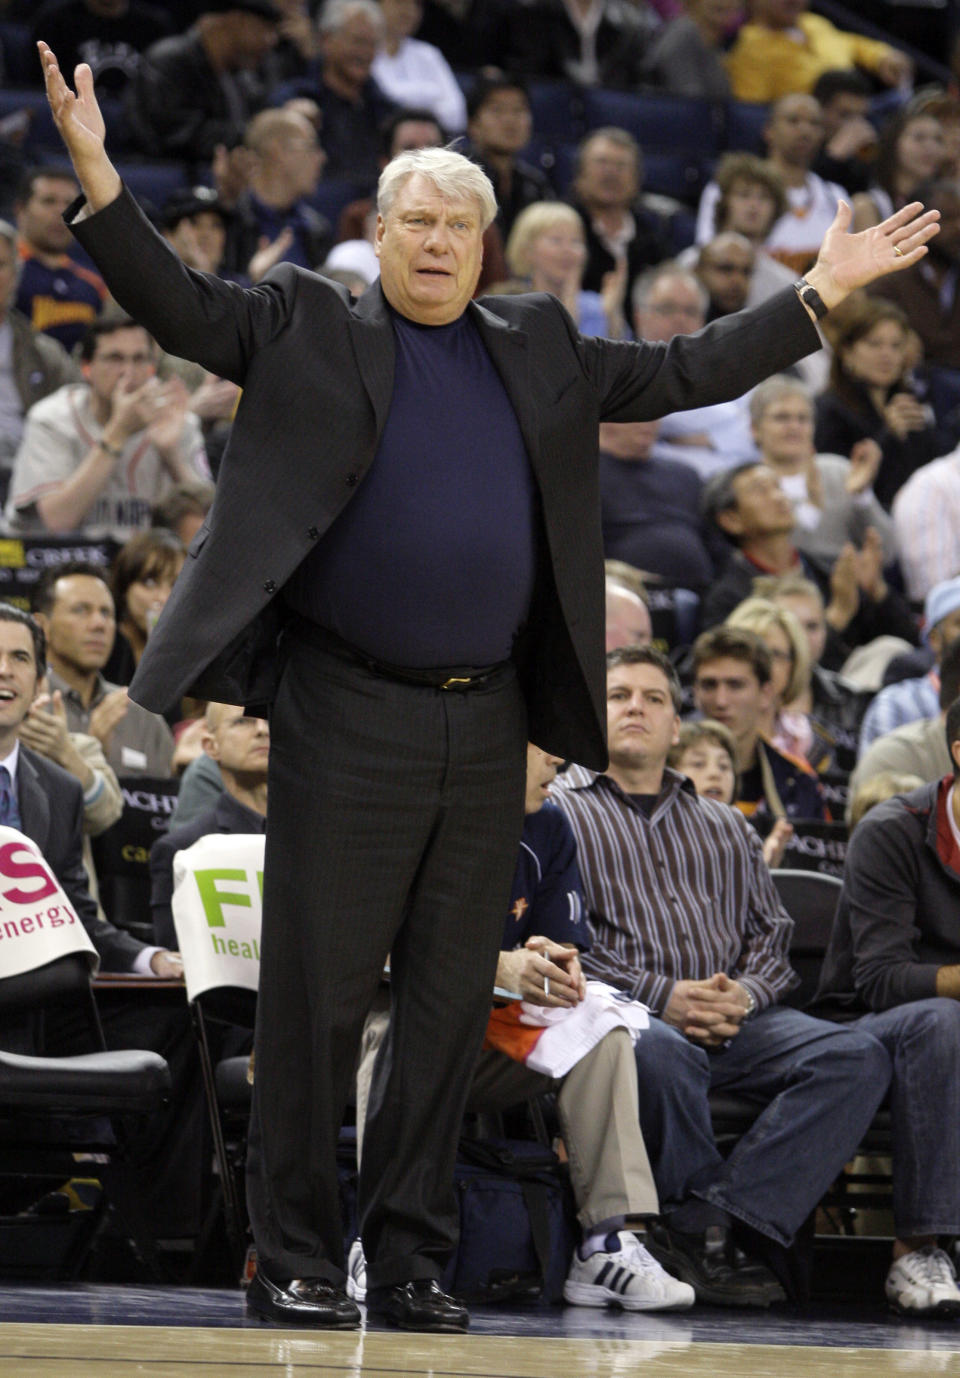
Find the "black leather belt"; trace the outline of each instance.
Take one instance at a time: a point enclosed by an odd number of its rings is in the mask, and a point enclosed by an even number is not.
[[[299,617],[285,630],[292,638],[356,664],[383,678],[402,683],[454,692],[466,692],[482,686],[513,663],[505,661],[486,667],[464,667],[418,668],[398,666],[380,661],[320,625]]]

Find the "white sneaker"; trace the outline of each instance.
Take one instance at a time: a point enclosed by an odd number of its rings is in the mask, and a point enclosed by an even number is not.
[[[348,1297],[357,1302],[365,1302],[367,1289],[366,1270],[366,1261],[360,1237],[353,1239],[349,1250],[347,1264],[347,1276],[345,1289]]]
[[[632,1233],[623,1230],[616,1236],[621,1247],[615,1251],[594,1253],[586,1260],[581,1260],[576,1250],[563,1291],[564,1300],[569,1304],[594,1307],[619,1306],[626,1310],[648,1311],[682,1309],[691,1306],[696,1298],[693,1287],[676,1279],[666,1272]]]
[[[960,1315],[960,1291],[955,1270],[947,1254],[937,1246],[927,1245],[903,1256],[892,1263],[885,1280],[885,1295],[893,1309],[908,1316],[949,1316]]]

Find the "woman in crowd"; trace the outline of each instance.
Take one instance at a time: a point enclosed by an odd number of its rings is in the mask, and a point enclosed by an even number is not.
[[[583,290],[582,281],[587,253],[582,222],[576,211],[564,203],[544,201],[529,206],[516,218],[507,243],[506,254],[509,269],[523,284],[522,290],[552,293],[564,304],[583,334],[619,339],[630,336],[623,313],[623,300],[626,281],[626,262],[605,277],[602,294]]]
[[[788,711],[806,714],[834,744],[835,759],[830,773],[847,778],[856,764],[860,725],[871,694],[860,689],[834,670],[828,669],[821,663],[826,649],[829,629],[823,595],[815,583],[801,576],[788,575],[781,577],[768,577],[755,581],[754,590],[757,595],[789,611],[799,624],[807,641],[809,672],[787,705]]]
[[[937,174],[948,156],[943,126],[935,114],[924,104],[911,102],[893,117],[884,128],[879,139],[874,186],[853,197],[854,219],[852,229],[858,231],[877,224],[911,199],[914,189]]]
[[[883,456],[878,441],[864,436],[851,447],[849,460],[837,454],[817,454],[814,445],[814,405],[809,391],[799,380],[778,374],[760,384],[750,396],[750,412],[754,438],[763,459],[778,475],[782,486],[793,506],[796,522],[793,542],[815,564],[829,572],[847,541],[860,547],[868,527],[873,527],[883,540],[885,564],[895,557],[893,524],[874,494],[872,485]]]
[[[828,388],[817,398],[814,443],[818,451],[849,456],[857,442],[867,437],[878,442],[883,456],[873,485],[876,496],[887,511],[897,491],[913,471],[954,447],[949,436],[939,431],[930,408],[921,402],[909,371],[911,336],[908,320],[898,306],[879,297],[851,296],[837,311],[828,325],[834,352]]]
[[[165,604],[184,562],[185,552],[179,540],[171,531],[155,528],[137,534],[124,545],[114,560],[111,577],[116,610],[117,630],[113,651],[104,672],[107,679],[116,684],[129,684],[146,644],[150,632]]]
[[[771,655],[772,669],[772,693],[766,720],[761,727],[762,734],[777,750],[806,762],[822,775],[834,768],[834,744],[829,733],[807,713],[792,707],[810,683],[810,657],[807,639],[796,617],[786,608],[766,599],[752,597],[745,600],[729,615],[727,625],[753,631],[764,641]]]

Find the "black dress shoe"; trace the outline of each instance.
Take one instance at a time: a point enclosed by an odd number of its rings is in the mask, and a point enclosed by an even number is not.
[[[389,1288],[367,1289],[367,1312],[373,1311],[384,1316],[399,1328],[416,1331],[443,1332],[462,1332],[469,1328],[469,1313],[464,1305],[442,1291],[435,1279],[420,1279]]]
[[[784,1289],[766,1266],[749,1258],[734,1246],[730,1231],[726,1227],[712,1226],[700,1233],[686,1233],[670,1228],[662,1221],[649,1221],[646,1242],[648,1250],[668,1272],[693,1286],[698,1303],[717,1305],[766,1308],[787,1298]]]
[[[249,1309],[266,1318],[286,1324],[310,1325],[322,1328],[351,1329],[360,1326],[360,1309],[346,1294],[343,1289],[322,1278],[296,1279],[282,1285],[274,1282],[259,1269],[249,1284],[246,1301]]]

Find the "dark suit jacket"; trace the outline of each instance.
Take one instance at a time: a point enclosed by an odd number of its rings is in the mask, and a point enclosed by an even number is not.
[[[96,905],[89,891],[82,855],[83,793],[78,781],[61,768],[21,743],[17,775],[17,792],[23,832],[37,845],[72,904],[100,955],[102,969],[109,971],[129,971],[144,944],[98,917]]]
[[[257,287],[245,290],[186,268],[124,193],[109,206],[72,227],[120,304],[159,340],[161,347],[242,385],[244,390],[218,483],[217,497],[137,669],[131,697],[159,712],[191,688],[201,697],[250,704],[268,702],[274,690],[283,603],[275,597],[354,493],[373,460],[390,405],[395,351],[392,323],[378,283],[354,303],[345,288],[288,264],[278,265]],[[667,345],[582,338],[560,304],[548,295],[489,298],[468,307],[517,414],[543,505],[542,560],[527,628],[516,655],[529,712],[529,737],[547,751],[601,770],[606,767],[603,568],[597,465],[599,420],[637,421],[734,397],[819,345],[818,336],[796,294],[788,289],[751,312],[728,316],[693,337],[677,337]]]

